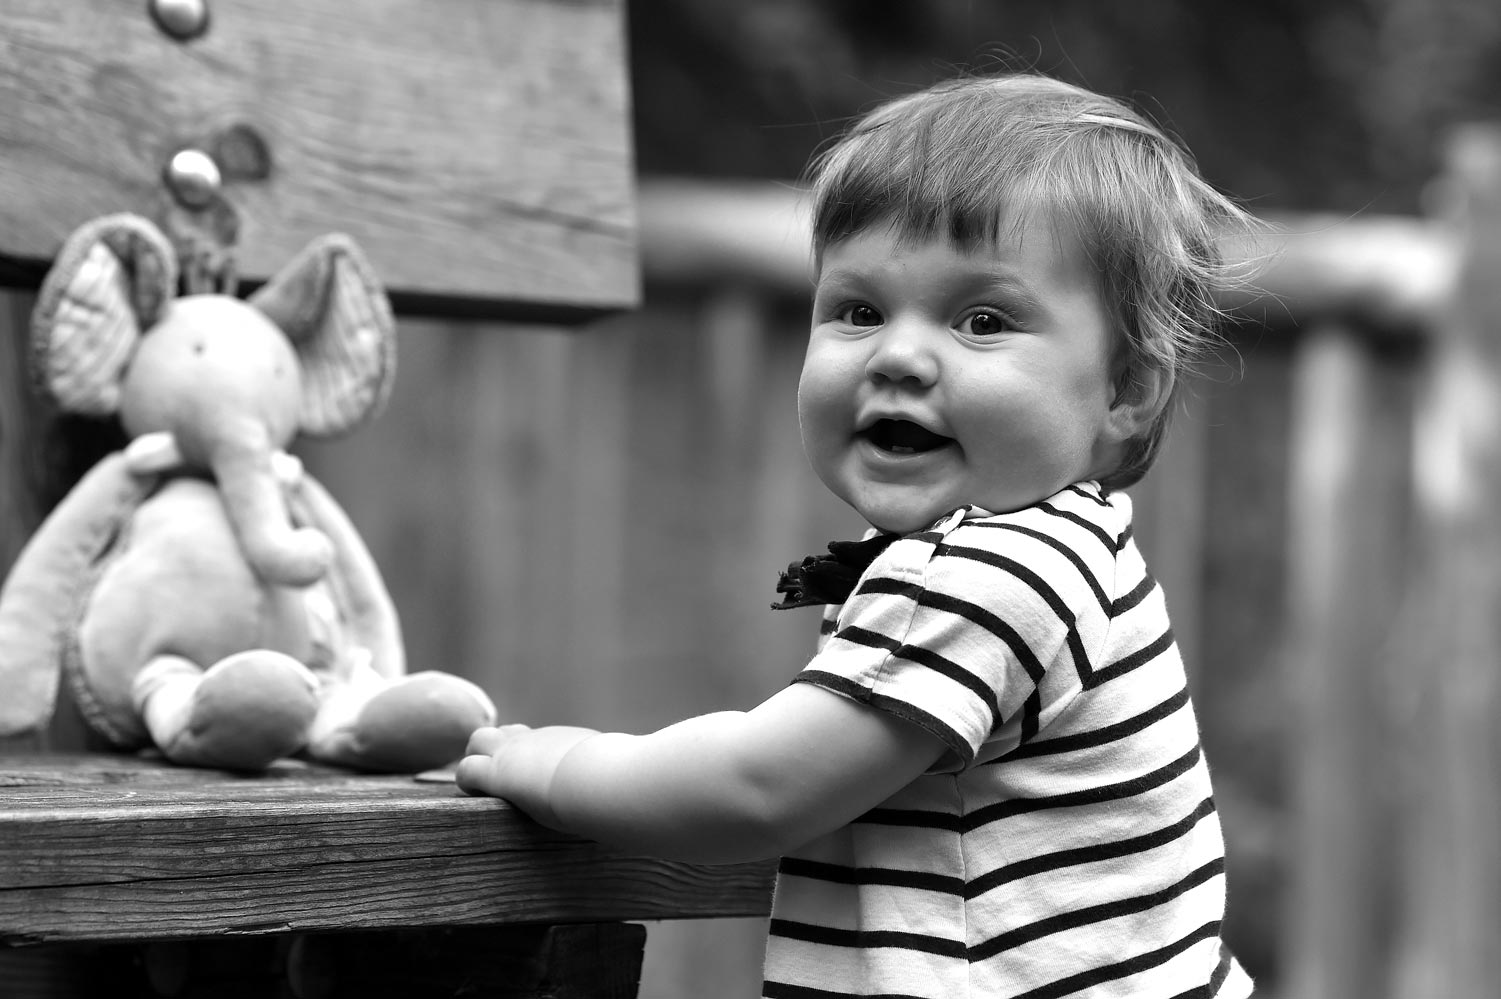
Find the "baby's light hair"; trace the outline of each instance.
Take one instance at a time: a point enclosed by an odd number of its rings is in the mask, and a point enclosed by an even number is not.
[[[828,245],[876,227],[890,227],[898,239],[920,243],[944,236],[965,248],[1000,240],[1003,220],[1017,227],[1038,209],[1076,236],[1099,275],[1101,294],[1118,328],[1116,402],[1139,401],[1141,371],[1156,370],[1168,381],[1165,403],[1144,433],[1130,441],[1119,465],[1101,484],[1117,489],[1139,481],[1157,457],[1185,374],[1218,344],[1216,291],[1233,280],[1219,249],[1221,237],[1252,235],[1259,227],[1252,217],[1202,179],[1190,154],[1154,123],[1122,101],[1037,74],[953,79],[882,105],[859,120],[812,164],[813,248],[818,262]]]

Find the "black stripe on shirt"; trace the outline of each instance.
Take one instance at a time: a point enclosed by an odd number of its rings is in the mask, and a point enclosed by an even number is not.
[[[1095,671],[1078,629],[1074,611],[1045,580],[1029,567],[1012,559],[983,549],[964,546],[940,545],[934,554],[964,558],[1001,569],[1027,585],[1046,603],[1066,628],[1065,639],[1083,684]],[[1067,556],[1094,593],[1103,611],[1109,612],[1111,602],[1087,568],[1074,552],[1051,537],[1014,525],[983,522],[976,526],[1010,529],[1045,541]],[[1041,682],[1041,673],[1034,673],[1028,668],[1035,684]],[[976,607],[994,621],[1001,620]],[[1015,651],[1017,645],[1008,641]],[[973,620],[973,615],[965,615]]]
[[[920,646],[902,644],[889,637],[867,629],[850,626],[837,631],[836,638],[864,647],[884,650],[895,658],[905,659],[932,670],[952,681],[963,686],[983,704],[989,713],[993,724],[1001,713],[996,691],[974,674],[936,652]],[[964,755],[973,757],[972,751]]]
[[[1007,570],[1028,582],[1058,611],[1059,607],[1066,606],[1043,580],[1025,564],[982,548],[942,543],[935,549],[934,556],[947,555],[967,558]],[[973,525],[978,528],[1005,530],[1032,538],[1049,546],[1061,554],[1073,565],[1096,598],[1103,611],[1109,613],[1110,601],[1099,582],[1075,550],[1056,537],[1011,523],[981,521]],[[1072,611],[1064,619],[1072,621]]]
[[[902,931],[868,930],[849,930],[774,918],[770,920],[769,935],[824,945],[868,950],[876,948],[892,948],[933,954],[945,957],[963,959],[968,951],[964,941]]]
[[[1218,996],[1234,964],[1233,954],[1221,940],[1219,961],[1208,982],[1174,995],[1171,999],[1213,999]]]
[[[933,829],[962,833],[970,831],[969,823],[963,815],[927,810],[911,809],[875,808],[852,820],[857,823]]]
[[[851,999],[857,994],[844,992],[838,992],[817,988],[767,980],[763,981],[762,992],[763,999]],[[883,993],[874,995],[861,994],[859,999],[923,999],[914,995],[891,993]]]
[[[866,578],[851,596],[856,596],[872,593],[878,593],[902,596],[914,601],[918,600],[924,591],[923,585],[906,581],[890,576],[875,575]]]
[[[1090,501],[1098,506],[1108,508],[1110,505],[1104,497],[1108,495],[1108,492],[1102,489],[1099,496],[1076,484],[1066,487],[1068,491],[1085,499]]]
[[[981,549],[957,546],[939,546],[938,554],[969,559],[1001,569],[1027,585],[1046,603],[1066,628],[1065,637],[1082,677],[1094,672],[1080,636],[1073,610],[1041,577],[1022,563]],[[923,604],[960,615],[1002,638],[1016,652],[1034,683],[1041,683],[1043,669],[1037,657],[1016,632],[1000,618],[977,605],[926,589]],[[1097,595],[1104,601],[1104,595],[1096,588]]]
[[[1129,535],[1124,534],[1119,538],[1113,539],[1097,524],[1073,512],[1059,509],[1044,501],[1037,504],[1038,508],[1050,515],[1069,521],[1084,529],[1094,536],[1114,555],[1118,555],[1124,544],[1129,539]]]
[[[918,605],[956,616],[994,635],[1009,647],[1034,683],[1040,682],[1045,673],[1044,666],[1019,633],[1007,622],[978,604],[890,577],[873,577],[861,585],[860,592],[898,595],[914,600]],[[1072,630],[1072,611],[1038,578],[1035,583],[1046,591],[1044,596]],[[992,707],[993,720],[999,717],[999,707],[991,690],[988,700]],[[1027,572],[1017,564],[1018,570]]]
[[[1034,684],[1041,683],[1045,671],[1037,656],[1016,631],[1002,619],[979,605],[898,579],[878,576],[867,579],[859,588],[859,593],[882,593],[903,596],[929,607],[957,615],[997,636],[1015,653]],[[965,546],[938,545],[934,555],[964,558],[1001,569],[1027,585],[1047,604],[1065,627],[1065,639],[1082,684],[1087,687],[1096,671],[1079,632],[1073,610],[1044,579],[1024,564],[984,549]],[[1067,547],[1058,547],[1070,559],[1093,591],[1104,612],[1109,615],[1111,602],[1082,561]],[[1055,545],[1055,539],[1013,525],[982,523],[977,526],[1009,528]],[[1036,713],[1029,710],[1024,723],[1023,742],[1036,732]],[[997,706],[992,712],[992,731],[1001,726],[1003,719]]]
[[[984,765],[992,765],[1013,760],[1071,752],[1097,747],[1129,737],[1174,714],[1189,704],[1189,691],[1185,686],[1179,692],[1139,714],[1118,722],[1097,729],[1030,743],[989,761]]]
[[[1132,797],[1164,786],[1191,770],[1200,761],[1201,749],[1196,744],[1188,753],[1164,766],[1141,776],[1112,784],[1086,788],[1079,791],[1044,797],[1007,799],[962,815],[930,810],[914,809],[874,808],[852,821],[861,823],[938,829],[968,833],[986,824],[1045,809],[1096,804]]]
[[[1137,796],[1166,785],[1189,771],[1200,761],[1201,748],[1196,743],[1189,752],[1165,765],[1140,776],[1111,784],[1099,785],[1061,794],[1034,798],[1015,798],[1003,800],[968,813],[965,819],[965,831],[971,831],[985,824],[1045,809],[1097,804]]]
[[[1154,590],[1157,584],[1155,578],[1148,573],[1144,573],[1142,580],[1129,592],[1113,601],[1109,608],[1109,615],[1112,619],[1137,606]]]
[[[1204,819],[1216,811],[1212,799],[1206,798],[1185,817],[1163,828],[1131,838],[1069,849],[1041,855],[998,868],[969,882],[964,889],[966,899],[973,899],[1006,884],[1042,873],[1111,860],[1157,849],[1188,834]]]
[[[1023,746],[1036,736],[1039,729],[1042,703],[1040,688],[1034,688],[1024,702],[1020,738],[1020,742]]]
[[[1157,908],[1224,873],[1224,859],[1220,856],[1201,866],[1173,884],[1154,892],[1065,912],[1021,926],[991,938],[969,949],[970,961],[982,961],[1050,935],[1121,917],[1135,915]]]
[[[977,604],[947,594],[926,590],[918,603],[923,606],[964,619],[989,632],[1003,641],[1012,651],[1032,682],[1039,684],[1045,675],[1045,669],[1037,655],[1018,632],[1006,621]],[[992,716],[999,716],[998,706]]]
[[[1006,884],[1044,873],[1118,859],[1160,848],[1190,833],[1202,820],[1215,812],[1212,799],[1206,798],[1185,817],[1165,827],[1136,837],[1064,850],[1032,858],[998,868],[968,883],[957,877],[926,872],[877,867],[853,867],[792,856],[782,858],[779,863],[779,874],[836,884],[859,886],[877,885],[926,891],[972,900]]]
[[[1193,947],[1197,943],[1217,936],[1221,925],[1218,919],[1205,924],[1178,941],[1120,962],[1076,974],[1018,995],[1013,999],[1057,999],[1106,982],[1128,977],[1164,964]]]
[[[851,867],[793,857],[783,857],[779,863],[778,874],[838,884],[857,886],[879,885],[928,891],[964,898],[966,892],[962,878],[925,872],[873,867]]]
[[[1082,676],[1082,681],[1086,690],[1095,688],[1134,670],[1152,661],[1165,652],[1173,645],[1175,638],[1172,628],[1168,628],[1162,635],[1146,646],[1105,667]]]

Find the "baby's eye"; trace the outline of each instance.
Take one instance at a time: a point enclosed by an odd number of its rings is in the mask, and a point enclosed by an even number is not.
[[[842,318],[852,326],[861,327],[880,326],[883,321],[881,314],[873,307],[861,303],[847,307],[844,311]]]
[[[1003,314],[995,311],[981,310],[972,313],[962,318],[958,326],[961,331],[972,336],[981,337],[989,337],[996,336],[1016,328],[1016,324]]]

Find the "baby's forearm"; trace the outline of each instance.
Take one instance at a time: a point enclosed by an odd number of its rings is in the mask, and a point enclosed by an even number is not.
[[[779,785],[792,775],[760,773],[743,741],[753,736],[744,713],[726,712],[693,718],[646,736],[602,734],[580,742],[564,755],[553,774],[547,797],[553,814],[562,829],[633,851],[688,861],[724,863],[775,857],[796,844],[802,817],[788,814],[786,791]]]
[[[722,864],[777,856],[855,819],[925,771],[943,753],[943,742],[916,726],[808,684],[792,684],[749,712],[725,712],[692,718],[646,736],[603,734],[587,729],[512,725],[476,730],[455,777],[463,790],[506,798],[541,823],[628,850],[675,859]]]

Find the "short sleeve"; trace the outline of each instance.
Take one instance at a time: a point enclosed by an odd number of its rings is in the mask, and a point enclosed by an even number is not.
[[[919,725],[942,740],[949,749],[934,770],[942,773],[963,770],[982,754],[988,759],[1026,741],[1080,689],[1080,678],[1089,672],[1090,649],[1102,646],[1109,621],[1094,594],[1113,573],[1112,553],[1104,545],[1082,557],[1048,518],[1008,515],[942,523],[935,530],[902,538],[874,561],[838,614],[833,631],[797,680],[816,684]]]

